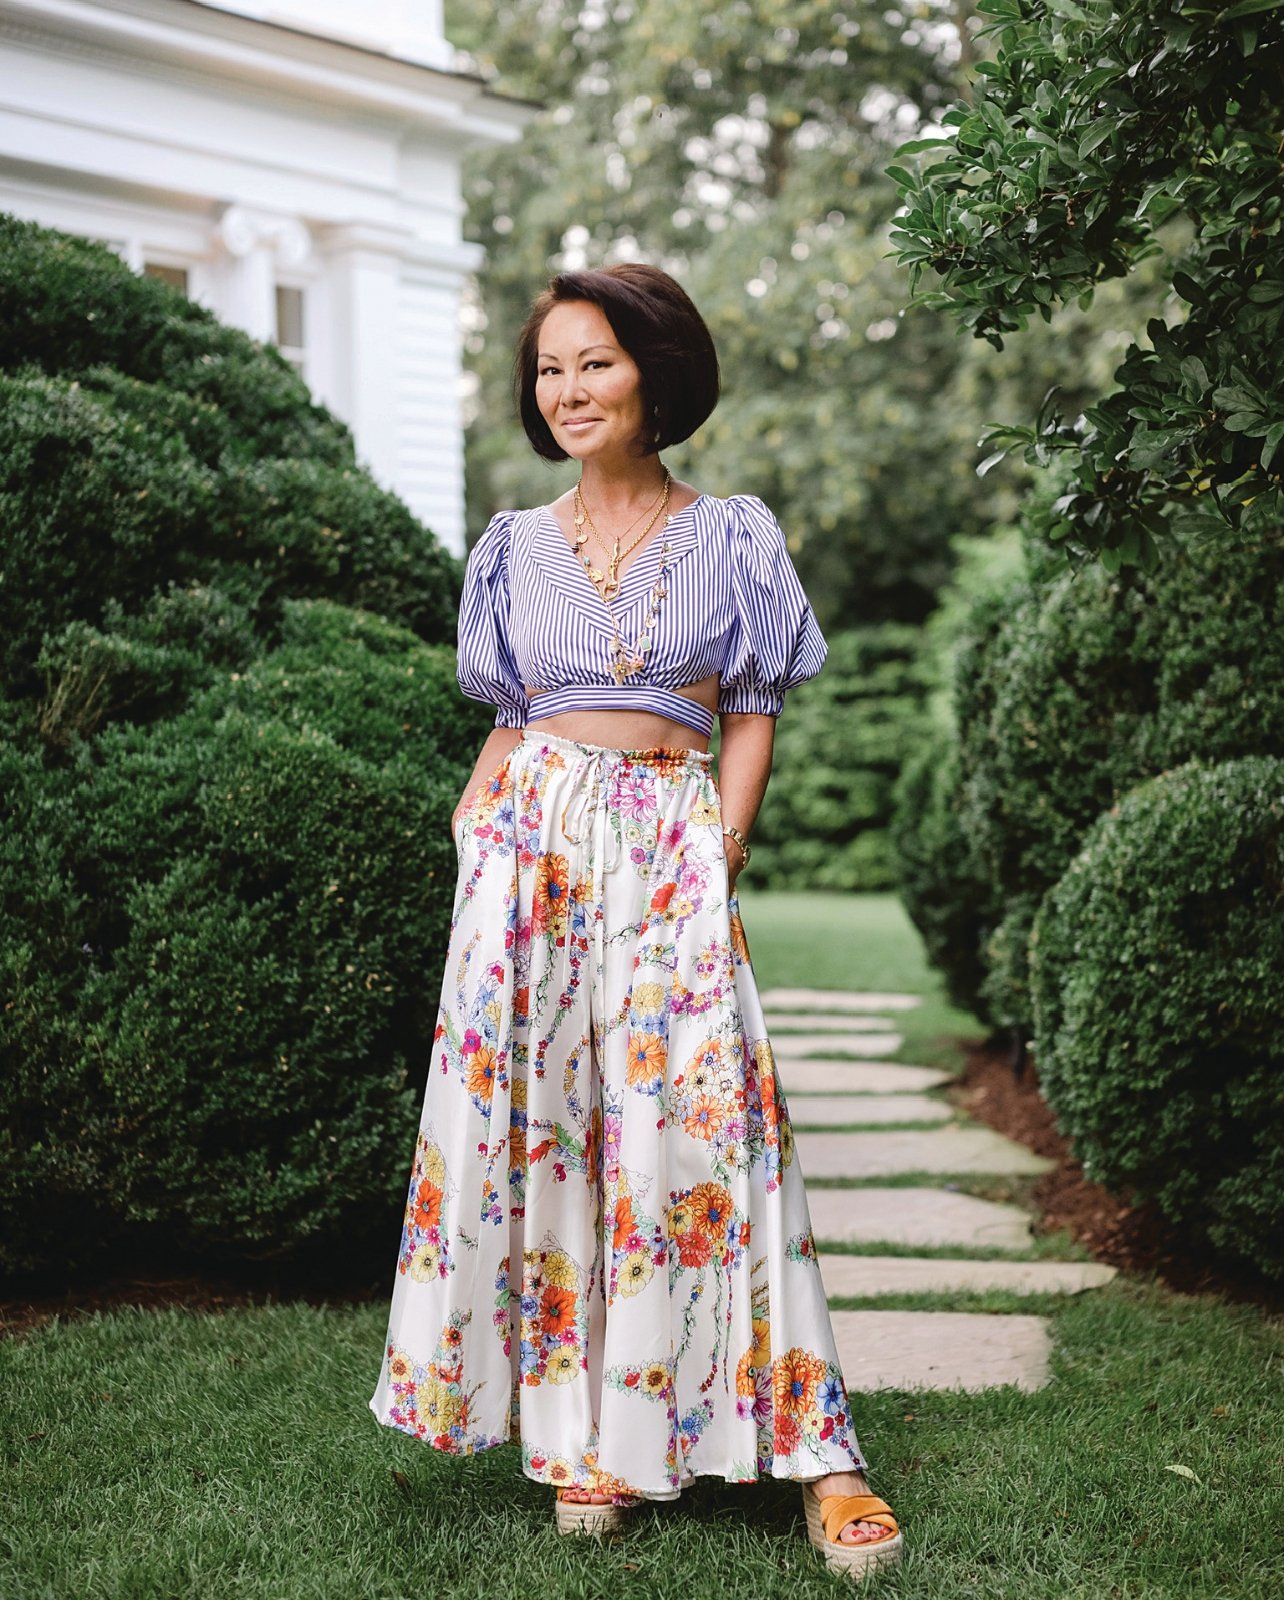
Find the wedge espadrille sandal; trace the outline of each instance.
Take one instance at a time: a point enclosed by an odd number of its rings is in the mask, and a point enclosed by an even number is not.
[[[612,1493],[610,1502],[603,1504],[567,1500],[564,1496],[564,1489],[559,1486],[556,1491],[556,1519],[559,1533],[584,1533],[603,1534],[622,1530],[628,1523],[629,1513],[639,1505],[642,1497],[623,1493]]]
[[[903,1538],[895,1518],[886,1502],[874,1495],[832,1495],[820,1500],[805,1483],[802,1487],[809,1540],[823,1555],[829,1567],[859,1580],[875,1567],[899,1561],[903,1550]],[[875,1522],[890,1531],[881,1538],[853,1544],[840,1542],[839,1535],[844,1526],[855,1521]]]

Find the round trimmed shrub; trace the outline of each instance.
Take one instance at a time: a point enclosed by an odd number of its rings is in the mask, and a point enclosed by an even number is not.
[[[1186,763],[1132,789],[1099,820],[1037,913],[1030,941],[1031,990],[1040,1086],[1091,1178],[1156,1203],[1172,1221],[1273,1276],[1284,1276],[1284,760],[1251,757],[1217,764]]]
[[[291,1256],[322,1248],[350,1265],[388,1226],[404,1184],[404,1130],[413,1115],[436,1013],[456,859],[448,818],[490,718],[458,694],[452,653],[382,619],[320,601],[287,601],[280,649],[214,681],[177,714],[142,725],[117,720],[52,764],[41,751],[0,750],[0,779],[14,801],[12,825],[0,837],[0,975],[8,1004],[0,1017],[0,1047],[12,1067],[0,1082],[0,1266],[12,1274],[55,1261],[63,1270],[139,1254],[173,1262]]]
[[[1018,600],[992,648],[959,665],[954,704],[960,735],[962,825],[1002,901],[1003,919],[987,940],[984,997],[994,1020],[1012,1025],[1031,1021],[1027,959],[1033,916],[1097,817],[1137,782],[1192,759],[1219,761],[1284,750],[1284,545],[1264,538],[1231,546],[1173,534],[1157,572],[1111,574],[1097,564],[1050,580]]]

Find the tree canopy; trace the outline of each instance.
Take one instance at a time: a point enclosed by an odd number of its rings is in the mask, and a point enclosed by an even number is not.
[[[1099,0],[979,0],[996,53],[977,65],[973,99],[952,104],[940,121],[954,132],[910,140],[896,154],[904,159],[942,146],[920,170],[891,165],[905,204],[894,235],[914,290],[929,266],[939,282],[915,302],[951,312],[959,325],[1001,350],[1004,334],[1071,301],[1085,308],[1103,284],[1158,256],[1167,292],[1114,375],[1114,390],[1076,415],[1050,390],[1032,426],[1000,426],[986,435],[992,462],[1019,447],[1026,461],[1041,465],[1069,452],[1077,470],[1046,531],[1077,556],[1096,551],[1107,566],[1156,563],[1162,534],[1174,523],[1221,537],[1276,531],[1284,519],[1281,470],[1284,465],[1284,261],[1281,257],[1284,7],[1279,0],[1137,0],[1118,6]]]

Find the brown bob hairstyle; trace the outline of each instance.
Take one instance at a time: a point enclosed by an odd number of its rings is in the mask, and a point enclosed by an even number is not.
[[[538,340],[545,317],[559,302],[586,301],[596,305],[607,318],[618,342],[640,369],[644,415],[654,420],[653,436],[639,439],[642,454],[651,454],[685,440],[712,414],[720,394],[720,374],[712,336],[690,297],[670,275],[646,263],[626,262],[599,269],[558,273],[534,301],[518,339],[513,370],[514,397],[524,429],[536,453],[549,461],[567,460],[567,454],[556,442],[535,400]]]

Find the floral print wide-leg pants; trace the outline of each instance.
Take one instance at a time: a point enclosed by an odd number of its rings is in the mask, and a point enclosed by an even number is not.
[[[528,730],[459,818],[459,878],[439,1017],[407,1198],[382,1369],[370,1406],[378,1421],[459,1456],[518,1438],[525,1475],[540,1481],[672,1498],[696,1475],[809,1479],[862,1466],[821,1282],[803,1185],[735,898],[729,891],[711,754],[675,748],[620,750]]]

